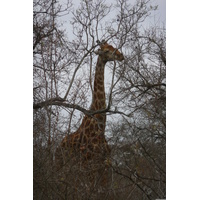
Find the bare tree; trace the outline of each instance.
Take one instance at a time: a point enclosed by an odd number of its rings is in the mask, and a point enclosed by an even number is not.
[[[166,172],[165,168],[166,160],[166,119],[165,115],[166,103],[166,48],[165,27],[156,27],[144,28],[143,24],[152,11],[158,7],[152,5],[150,0],[138,0],[133,4],[125,0],[117,0],[112,4],[108,4],[104,1],[95,1],[85,0],[81,1],[79,7],[75,9],[73,2],[69,0],[62,4],[54,0],[34,0],[33,5],[34,10],[33,15],[33,87],[34,153],[34,199],[148,199],[165,198],[166,192]],[[64,136],[73,132],[78,128],[84,114],[92,116],[98,112],[107,114],[107,122],[106,133],[112,152],[111,161],[112,165],[109,177],[110,184],[106,191],[99,191],[98,185],[88,188],[89,180],[80,169],[73,160],[68,160],[68,164],[60,170],[56,170],[54,158],[56,147]],[[91,102],[93,88],[94,68],[96,61],[96,56],[95,52],[98,45],[95,41],[103,39],[113,44],[125,54],[125,61],[121,64],[112,63],[108,64],[106,71],[110,78],[105,83],[107,99],[107,109],[92,112],[89,108]]]

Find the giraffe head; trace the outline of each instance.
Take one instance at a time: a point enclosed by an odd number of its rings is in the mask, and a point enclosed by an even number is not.
[[[100,45],[100,49],[97,50],[99,51],[94,52],[97,54],[102,57],[105,62],[109,61],[113,61],[116,60],[120,61],[124,60],[124,58],[123,54],[119,52],[119,50],[115,48],[111,45],[110,45],[105,41],[104,40],[100,43],[99,41],[96,42]]]

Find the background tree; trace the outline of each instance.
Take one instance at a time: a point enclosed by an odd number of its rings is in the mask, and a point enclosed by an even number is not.
[[[50,1],[44,0],[34,0],[33,25],[33,76],[34,82],[33,86],[34,130],[34,199],[73,199],[75,193],[82,199],[90,198],[95,199],[109,198],[116,199],[148,199],[165,198],[166,176],[165,171],[166,122],[165,113],[166,103],[166,64],[165,27],[156,26],[144,28],[144,21],[156,7],[148,0],[139,0],[132,4],[125,0],[117,0],[114,4],[109,4],[104,1],[97,1],[83,0],[76,9],[70,0],[62,4],[54,0]],[[95,189],[90,191],[90,196],[88,196],[87,179],[82,179],[81,173],[74,163],[70,162],[67,169],[56,171],[54,159],[55,151],[57,146],[65,134],[70,134],[79,127],[83,114],[92,114],[88,109],[91,102],[92,86],[96,57],[94,53],[97,46],[96,40],[103,39],[114,45],[124,53],[125,59],[123,64],[109,63],[106,67],[106,79],[105,83],[108,107],[105,111],[107,119],[106,135],[112,150],[112,165],[111,182],[107,191],[100,195]],[[82,187],[77,187],[75,179],[82,180]],[[60,187],[60,182],[65,182],[65,188]]]

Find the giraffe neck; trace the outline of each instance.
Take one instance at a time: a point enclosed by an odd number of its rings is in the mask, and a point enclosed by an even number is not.
[[[98,110],[105,109],[106,107],[105,93],[104,82],[104,70],[106,62],[104,62],[102,58],[99,56],[97,61],[95,73],[94,85],[94,89],[93,93],[92,102],[90,109],[95,111]]]

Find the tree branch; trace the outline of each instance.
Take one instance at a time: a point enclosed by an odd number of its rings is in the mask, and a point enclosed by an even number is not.
[[[108,113],[113,114],[120,114],[124,115],[128,117],[130,117],[131,113],[127,114],[123,112],[116,110],[110,110],[110,108],[108,107],[105,109],[95,111],[91,110],[88,110],[76,104],[74,104],[66,103],[65,100],[59,97],[57,97],[39,103],[33,104],[33,109],[36,110],[45,107],[54,105],[55,106],[60,106],[68,108],[72,108],[80,111],[87,115],[92,117],[96,114]]]

